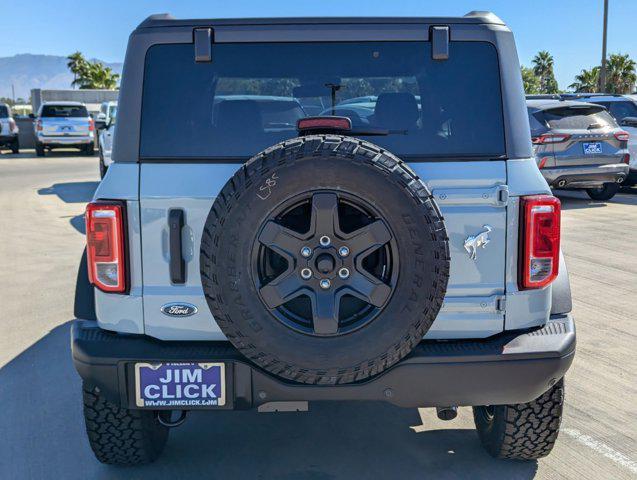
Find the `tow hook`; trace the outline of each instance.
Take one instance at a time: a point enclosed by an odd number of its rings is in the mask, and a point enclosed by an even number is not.
[[[173,428],[177,427],[181,425],[185,422],[188,411],[186,410],[181,410],[179,416],[176,420],[172,420],[172,411],[158,411],[156,415],[157,421],[162,425],[168,428]]]
[[[447,421],[455,419],[457,416],[457,406],[446,406],[442,407],[436,407],[437,416],[441,420]]]

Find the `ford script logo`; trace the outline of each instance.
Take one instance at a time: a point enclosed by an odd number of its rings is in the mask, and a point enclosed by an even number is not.
[[[198,311],[197,307],[193,305],[185,303],[172,303],[161,306],[161,312],[168,316],[177,317],[185,317],[193,315]]]

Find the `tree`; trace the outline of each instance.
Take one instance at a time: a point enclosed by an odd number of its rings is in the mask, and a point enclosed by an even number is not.
[[[521,66],[521,72],[523,81],[524,91],[527,94],[540,94],[540,80],[535,74],[532,68]]]
[[[637,80],[636,67],[636,62],[630,58],[628,54],[610,54],[607,64],[607,72],[606,91],[609,93],[615,93],[620,94],[631,93]]]
[[[599,78],[600,72],[600,67],[594,67],[589,70],[582,69],[580,74],[576,75],[575,82],[570,85],[568,87],[576,92],[593,93],[598,93]]]
[[[540,88],[540,93],[552,94],[559,92],[558,85],[554,75],[553,66],[554,68],[554,60],[551,54],[546,51],[540,51],[533,59],[533,71],[538,78],[539,76]]]
[[[74,79],[72,85],[77,86],[81,89],[117,89],[117,81],[119,78],[119,74],[113,73],[111,67],[105,67],[102,63],[95,61],[87,61],[81,52],[75,52],[67,57],[68,61],[67,66],[74,75]]]

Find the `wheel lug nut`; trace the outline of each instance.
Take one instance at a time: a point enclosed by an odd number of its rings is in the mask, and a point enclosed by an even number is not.
[[[322,279],[320,282],[320,287],[323,289],[329,289],[331,285],[331,283],[329,279]]]
[[[341,279],[345,279],[349,277],[350,273],[348,269],[344,267],[340,269],[339,268],[338,274]]]
[[[304,246],[301,250],[300,252],[302,257],[306,258],[310,257],[312,254],[312,250],[310,247],[306,246]]]
[[[301,277],[306,280],[310,279],[312,276],[312,270],[308,268],[303,268],[300,273]]]
[[[325,235],[320,237],[319,242],[321,246],[326,247],[330,245],[331,243],[331,238]]]
[[[349,255],[350,251],[348,247],[347,246],[343,246],[339,248],[338,252],[339,256],[343,257],[347,257]]]

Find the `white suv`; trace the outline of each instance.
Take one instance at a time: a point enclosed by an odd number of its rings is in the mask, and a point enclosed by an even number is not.
[[[45,150],[51,150],[55,148],[78,148],[87,155],[94,155],[95,125],[87,110],[85,105],[79,102],[46,102],[40,107],[35,124],[36,146],[36,156],[45,156]]]

